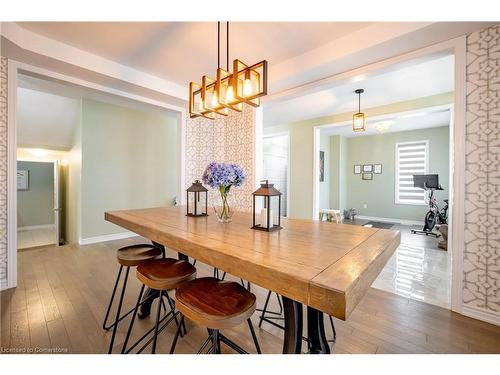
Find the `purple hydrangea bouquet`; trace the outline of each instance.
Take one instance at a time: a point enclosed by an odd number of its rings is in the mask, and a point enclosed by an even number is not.
[[[240,187],[244,182],[246,177],[243,169],[237,164],[219,162],[211,162],[206,168],[203,174],[202,179],[204,183],[214,189],[218,189],[221,198],[222,204],[220,207],[214,206],[215,213],[220,222],[226,223],[231,221],[233,213],[228,203],[228,197],[231,187]]]

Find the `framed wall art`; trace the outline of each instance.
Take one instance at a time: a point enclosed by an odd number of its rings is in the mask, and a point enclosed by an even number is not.
[[[364,164],[363,167],[363,172],[366,173],[373,173],[373,164]]]
[[[362,173],[362,180],[373,180],[373,173]]]

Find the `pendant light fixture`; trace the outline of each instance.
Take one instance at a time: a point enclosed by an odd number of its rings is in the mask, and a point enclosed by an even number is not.
[[[354,114],[353,115],[353,131],[356,132],[362,132],[366,130],[365,123],[365,117],[366,119],[365,113],[361,112],[360,105],[360,98],[362,93],[364,93],[364,89],[358,89],[354,91],[358,96],[358,112]]]
[[[229,22],[226,23],[226,69],[221,68],[220,63],[220,22],[217,23],[217,53],[218,51],[216,76],[215,80],[206,75],[202,77],[202,85],[190,81],[189,88],[189,111],[191,119],[200,116],[211,119],[215,119],[216,115],[227,116],[230,109],[241,113],[244,103],[256,107],[260,106],[260,97],[267,94],[267,78],[268,64],[266,60],[257,63],[249,66],[237,59],[233,61],[232,72],[230,72],[229,57]]]

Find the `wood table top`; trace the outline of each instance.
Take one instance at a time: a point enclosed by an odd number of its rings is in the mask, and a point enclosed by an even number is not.
[[[310,220],[281,218],[283,230],[273,232],[251,230],[252,218],[251,213],[235,212],[232,223],[220,224],[214,215],[203,217],[185,217],[185,207],[124,210],[104,213],[106,220],[207,264],[341,319],[346,319],[356,306],[400,243],[400,231],[363,227]]]

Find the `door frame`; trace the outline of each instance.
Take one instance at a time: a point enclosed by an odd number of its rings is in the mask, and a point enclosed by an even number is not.
[[[291,198],[290,200],[291,195],[290,188],[290,173],[291,167],[290,169],[291,151],[290,137],[290,133],[288,130],[286,131],[271,133],[263,134],[262,139],[282,136],[286,136],[287,140],[287,196],[287,200],[286,204],[287,216],[288,218],[290,215],[290,204]],[[263,156],[264,158],[264,154],[262,151]]]
[[[7,168],[7,284],[4,289],[12,288],[17,286],[17,189],[16,185],[17,157],[17,100],[18,74],[23,73],[37,75],[49,80],[56,80],[69,84],[83,87],[149,104],[176,112],[177,116],[177,143],[179,147],[178,168],[177,175],[178,179],[177,190],[177,195],[180,205],[185,204],[184,184],[185,174],[185,141],[186,115],[186,108],[124,91],[46,69],[9,59],[8,64],[8,83],[7,102],[8,107],[7,126]]]
[[[357,68],[326,78],[330,84],[342,84],[381,70],[387,70],[393,66],[417,59],[422,59],[433,55],[438,56],[448,54],[453,54],[455,59],[454,84],[454,100],[451,108],[451,121],[454,125],[450,127],[450,186],[449,199],[451,207],[449,229],[449,246],[452,251],[452,274],[451,297],[451,310],[477,318],[463,307],[463,268],[464,246],[464,229],[465,173],[465,134],[466,112],[466,34],[459,37],[442,42]],[[316,186],[318,179],[318,171],[316,167],[319,162],[319,156],[317,151],[313,150],[312,166],[313,170],[312,192],[313,206],[311,210],[311,216],[314,221],[318,219],[314,208],[319,197],[316,191]],[[307,91],[314,88],[314,81],[297,87],[289,93],[280,94],[278,100],[282,101],[292,97],[297,90]],[[317,127],[313,127],[311,134],[314,144],[319,134]],[[275,94],[268,98],[267,102],[279,96]]]
[[[52,158],[42,159],[34,157],[33,158],[27,157],[16,158],[16,170],[17,168],[17,162],[21,161],[22,162],[48,163],[50,163],[53,165],[54,187],[54,205],[53,209],[54,215],[54,222],[55,238],[54,243],[56,246],[60,246],[61,234],[61,214],[57,220],[55,206],[58,206],[61,212],[60,202],[56,204],[56,191],[59,190],[57,193],[58,198],[60,201],[60,167],[61,165],[59,160]],[[17,247],[17,219],[16,221],[16,249]],[[16,195],[17,193],[17,186],[16,188]],[[58,177],[59,181],[55,178]],[[17,212],[17,205],[16,210]]]

